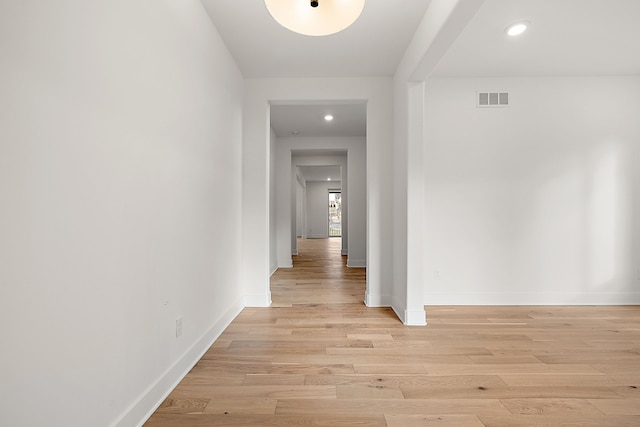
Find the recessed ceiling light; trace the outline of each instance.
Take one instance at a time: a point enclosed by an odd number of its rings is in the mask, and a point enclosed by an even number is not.
[[[293,135],[299,135],[300,133],[300,131],[296,130],[295,130],[291,132]]]
[[[324,119],[327,121],[332,121],[334,118],[334,116],[330,114],[328,114],[324,116]]]
[[[515,23],[509,26],[505,29],[505,33],[510,36],[516,36],[521,34],[526,31],[531,22],[526,21],[520,21],[522,22]]]
[[[327,177],[327,181],[331,181],[331,180],[330,176],[328,179]]]

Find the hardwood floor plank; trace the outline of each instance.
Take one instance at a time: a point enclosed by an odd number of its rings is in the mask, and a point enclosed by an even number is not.
[[[577,386],[605,387],[614,385],[618,385],[611,377],[604,374],[597,375],[593,374],[562,374],[558,373],[553,375],[529,374],[504,374],[500,376],[507,385],[514,386],[535,386],[554,387]]]
[[[321,416],[313,416],[297,415],[289,416],[285,415],[215,414],[192,415],[156,414],[144,426],[149,427],[175,427],[179,426],[198,427],[226,427],[237,426],[242,427],[255,426],[310,427],[388,427],[383,415],[350,416],[346,415],[337,416],[330,414],[325,414]]]
[[[160,406],[157,410],[157,413],[166,414],[201,414],[209,403],[211,399],[173,399],[167,398]]]
[[[208,386],[199,385],[182,384],[170,395],[180,398],[185,398],[189,396],[212,399],[223,399],[232,397],[237,398],[260,398],[283,399],[336,399],[336,390],[335,386],[294,386],[272,385],[263,385],[257,386],[253,385],[241,386]]]
[[[586,400],[582,399],[541,398],[529,398],[527,399],[501,399],[500,401],[512,414],[529,415],[556,415],[579,414],[582,416],[599,416],[603,413]]]
[[[293,385],[300,386],[305,385],[305,376],[300,374],[249,374],[246,375],[242,385],[244,386],[257,385]]]
[[[563,364],[547,365],[539,361],[536,363],[526,363],[522,364],[506,363],[502,364],[498,363],[494,364],[483,363],[465,364],[443,364],[430,366],[429,375],[495,375],[518,374],[589,374],[600,375],[604,372],[590,365],[580,364]]]
[[[385,416],[387,427],[422,427],[426,426],[449,427],[484,427],[484,425],[476,415],[446,415],[442,414],[430,415],[401,415],[393,414]]]
[[[568,387],[546,387],[534,386],[512,387],[508,386],[500,387],[488,387],[485,385],[480,385],[474,388],[472,387],[445,387],[429,388],[413,386],[402,386],[401,389],[406,398],[420,399],[433,398],[449,398],[453,399],[462,398],[482,398],[497,399],[520,398],[565,398],[582,399],[619,398],[621,395],[615,389],[607,387],[588,387],[584,386]]]
[[[294,268],[278,270],[271,278],[272,308],[245,308],[146,423],[146,427],[253,426],[371,426],[406,427],[432,425],[453,426],[617,426],[640,426],[640,306],[441,306],[427,307],[428,327],[405,327],[390,308],[369,308],[364,305],[366,270],[346,268],[339,239],[301,239],[298,243],[300,255],[294,256]]]
[[[267,398],[257,398],[242,397],[234,399],[224,398],[211,399],[204,409],[202,414],[242,415],[257,415],[255,414],[264,415],[275,414],[277,399]]]
[[[608,415],[633,415],[640,416],[640,399],[636,398],[632,399],[590,399],[589,403],[603,412]]]
[[[336,386],[337,398],[340,399],[404,399],[404,396],[399,387],[379,384],[344,384]]]
[[[560,414],[551,416],[545,415],[520,415],[498,416],[489,416],[481,415],[479,418],[485,427],[503,427],[507,426],[512,427],[584,427],[637,427],[640,423],[640,416],[617,416],[597,415],[586,416],[571,414]]]
[[[419,374],[417,375],[427,374],[427,370],[424,365],[418,364],[393,364],[354,364],[354,372],[360,374],[376,374],[380,375],[393,374]]]
[[[510,413],[501,403],[498,399],[373,399],[340,399],[336,400],[280,399],[276,409],[276,414],[316,414],[331,413],[337,415],[398,414],[438,414],[477,415],[481,414],[490,415],[504,415]]]

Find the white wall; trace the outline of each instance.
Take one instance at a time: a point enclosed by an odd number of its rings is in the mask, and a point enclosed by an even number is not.
[[[602,77],[591,78],[430,79],[426,90],[425,195],[425,304],[640,304],[640,166],[640,121],[640,77]],[[475,95],[478,90],[509,91],[511,104],[509,108],[484,109],[475,107]],[[434,279],[434,271],[440,271],[440,280]]]
[[[278,258],[277,225],[277,200],[276,193],[277,189],[276,180],[276,135],[272,128],[270,128],[270,154],[269,185],[269,235],[270,239],[269,250],[269,266],[270,274],[272,274],[278,269]]]
[[[306,227],[305,223],[306,213],[306,199],[305,192],[306,184],[297,179],[296,182],[296,237],[306,238]]]
[[[335,181],[331,182],[313,181],[307,181],[307,234],[309,238],[328,238],[328,198],[329,190],[340,190],[341,186],[341,182]]]
[[[0,318],[4,326],[0,356],[0,424],[7,426],[134,426],[145,417],[242,307],[239,270],[242,77],[198,0],[118,0],[103,2],[59,0],[50,2],[0,2],[0,133]],[[183,336],[175,338],[176,317],[183,316]]]

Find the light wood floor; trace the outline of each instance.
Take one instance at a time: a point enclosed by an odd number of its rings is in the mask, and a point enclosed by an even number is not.
[[[280,270],[272,277],[273,308],[246,308],[147,422],[146,427],[217,426],[378,426],[401,427],[424,426],[640,426],[640,307],[506,306],[497,307],[427,306],[428,327],[404,327],[389,308],[366,308],[363,304],[365,285],[364,269],[347,269],[339,251],[340,239],[300,240],[300,255],[294,258],[294,269]]]

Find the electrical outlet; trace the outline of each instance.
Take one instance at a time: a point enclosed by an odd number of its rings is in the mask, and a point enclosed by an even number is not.
[[[176,319],[176,338],[180,337],[182,334],[182,316],[181,316]]]
[[[440,278],[440,272],[438,271],[434,271],[434,278],[435,280],[439,280]]]

